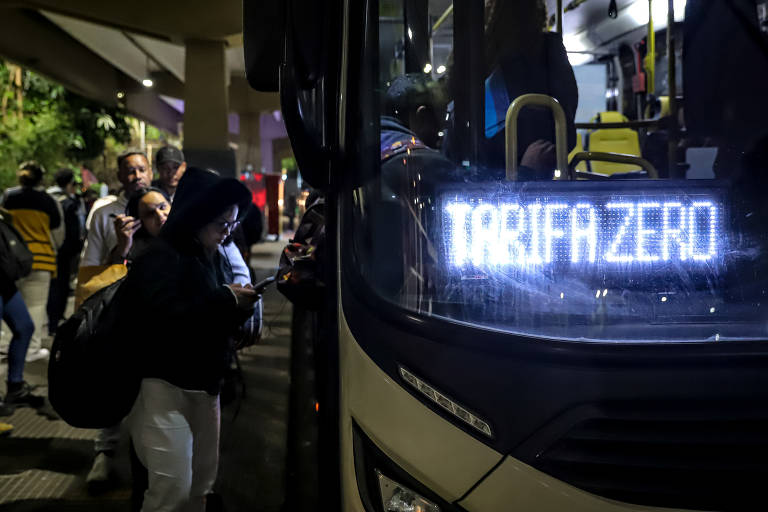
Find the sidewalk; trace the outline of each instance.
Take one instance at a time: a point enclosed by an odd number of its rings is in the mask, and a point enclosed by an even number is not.
[[[285,498],[285,470],[290,358],[290,305],[272,286],[264,293],[264,336],[259,344],[241,351],[240,357],[245,385],[245,395],[222,411],[220,471],[215,491],[222,495],[227,510],[279,511]],[[0,418],[15,427],[10,436],[0,438],[0,511],[24,512],[30,511],[129,512],[130,473],[126,435],[117,454],[118,487],[95,498],[87,493],[85,479],[92,462],[95,431],[72,428],[62,421],[28,408],[20,408],[12,416]],[[274,273],[284,241],[254,245],[252,262],[257,280]],[[35,394],[46,394],[47,361],[37,361],[26,365],[25,378],[30,384],[39,386]],[[0,376],[4,383],[7,366],[4,360],[0,365]]]

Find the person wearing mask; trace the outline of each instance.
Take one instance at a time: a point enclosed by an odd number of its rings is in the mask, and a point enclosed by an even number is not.
[[[183,175],[187,166],[182,151],[175,147],[169,145],[161,148],[157,151],[155,162],[155,166],[160,178],[152,182],[152,185],[162,190],[171,203],[173,201],[179,181]]]
[[[63,244],[59,249],[56,257],[57,265],[56,276],[51,279],[47,306],[48,320],[48,332],[50,336],[54,336],[58,325],[64,314],[66,303],[70,293],[70,283],[76,267],[76,262],[83,244],[84,227],[81,223],[81,218],[84,218],[84,207],[82,202],[76,194],[76,184],[74,172],[65,168],[58,171],[54,178],[57,185],[49,188],[47,192],[58,201],[62,211],[65,233]]]
[[[152,179],[152,171],[147,158],[143,152],[135,149],[130,149],[120,155],[117,160],[118,170],[117,176],[123,188],[118,196],[109,196],[96,201],[86,220],[87,235],[79,267],[107,265],[113,263],[113,252],[118,246],[118,237],[117,232],[126,229],[130,232],[136,223],[133,217],[124,215],[129,198],[139,190],[149,187]],[[120,424],[112,427],[99,430],[94,447],[96,453],[92,467],[86,478],[89,489],[96,492],[108,488],[114,467],[114,456],[120,440]]]
[[[63,241],[63,228],[59,205],[53,198],[42,190],[41,184],[45,170],[35,162],[28,162],[21,165],[17,174],[20,185],[5,192],[2,206],[11,213],[13,225],[19,232],[33,254],[34,259],[31,274],[18,281],[18,288],[34,324],[34,333],[30,342],[26,357],[27,362],[48,358],[50,351],[42,346],[42,335],[51,278],[57,276],[56,251]]]
[[[220,247],[236,225],[250,202],[250,192],[235,179],[223,179],[213,172],[191,167],[181,180],[172,210],[157,242],[135,261],[124,283],[124,301],[143,305],[149,314],[142,323],[142,335],[135,337],[137,353],[151,353],[153,357],[138,357],[137,362],[142,379],[141,389],[128,420],[137,455],[149,473],[149,486],[144,498],[142,511],[176,510],[205,511],[205,497],[215,481],[218,462],[219,398],[220,384],[228,365],[231,348],[231,336],[252,313],[259,296],[252,288],[235,283],[232,269]]]
[[[115,215],[124,214],[129,197],[139,189],[149,187],[152,179],[152,170],[145,154],[141,150],[130,149],[120,155],[117,160],[118,171],[117,176],[123,188],[117,196],[108,196],[95,202],[86,221],[86,227],[87,235],[79,267],[103,265],[110,263],[112,250],[117,246],[117,236],[113,220]]]

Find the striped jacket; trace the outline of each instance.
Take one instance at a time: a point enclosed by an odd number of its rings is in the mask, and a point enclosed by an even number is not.
[[[52,232],[58,229],[61,224],[61,218],[58,205],[54,199],[43,191],[28,187],[16,187],[7,190],[3,199],[3,207],[12,213],[14,227],[18,230],[27,244],[34,257],[32,269],[49,271],[55,275],[56,271],[56,249],[53,244]]]

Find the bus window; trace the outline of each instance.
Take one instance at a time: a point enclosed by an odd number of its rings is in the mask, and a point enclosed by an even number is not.
[[[620,5],[616,21],[584,4],[582,15],[564,18],[564,36],[551,30],[546,3],[537,0],[485,1],[478,40],[470,41],[460,28],[472,1],[426,0],[408,8],[402,0],[379,1],[378,47],[365,49],[379,65],[375,95],[380,117],[371,123],[379,127],[378,172],[356,190],[353,210],[355,269],[380,298],[418,314],[524,336],[587,342],[721,341],[764,338],[767,334],[766,312],[765,179],[760,176],[767,159],[768,141],[763,131],[765,108],[749,114],[742,124],[726,115],[749,111],[736,99],[725,100],[720,125],[707,113],[700,81],[684,84],[678,68],[670,102],[665,11],[651,45],[644,21],[632,18],[642,1]],[[521,109],[516,125],[507,122],[513,101],[531,94],[554,98],[563,120],[559,128],[552,111],[538,103]],[[767,56],[757,43],[759,29],[750,43],[752,59],[727,64],[741,76],[759,76]],[[683,65],[680,48],[690,43],[681,2],[676,2],[674,65]],[[560,164],[560,153],[586,155],[580,165]],[[729,37],[724,30],[706,33],[717,40]],[[723,126],[738,126],[738,141]],[[710,59],[722,59],[712,47]],[[734,85],[725,93],[739,95]],[[514,140],[518,154],[509,155]]]

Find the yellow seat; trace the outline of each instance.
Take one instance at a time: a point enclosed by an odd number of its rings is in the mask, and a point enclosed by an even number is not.
[[[568,161],[571,162],[573,158],[576,154],[584,151],[582,140],[582,136],[581,131],[577,132],[576,144],[573,150],[569,153],[568,157]],[[575,168],[577,171],[584,172],[588,172],[587,163],[583,161],[578,164]]]
[[[599,129],[591,131],[588,136],[586,151],[616,153],[635,156],[642,156],[640,148],[639,137],[635,130],[628,128],[613,128],[609,129]],[[591,172],[609,175],[639,170],[638,166],[610,162],[590,161]],[[619,112],[609,111],[597,115],[598,122],[612,123],[629,121],[626,117]]]

